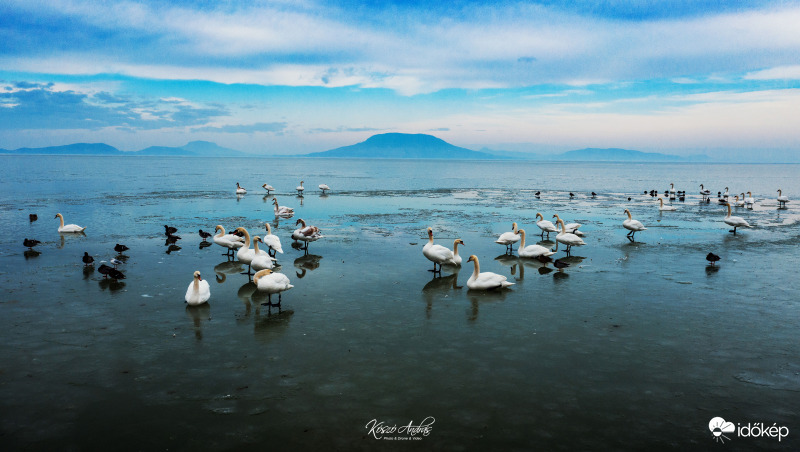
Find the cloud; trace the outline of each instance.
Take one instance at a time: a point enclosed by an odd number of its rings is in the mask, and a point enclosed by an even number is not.
[[[260,123],[236,125],[212,126],[208,126],[192,129],[196,132],[211,132],[234,133],[254,133],[258,132],[267,133],[276,133],[283,132],[287,127],[287,122],[273,122],[265,123]]]
[[[787,66],[776,67],[748,73],[743,78],[746,80],[800,80],[800,65],[793,65]]]
[[[103,92],[91,94],[68,90],[62,91],[54,89],[54,84],[50,83],[45,84],[24,82],[16,82],[10,85],[16,89],[0,91],[0,103],[4,108],[0,109],[0,129],[88,129],[92,130],[109,127],[121,127],[144,130],[153,129],[183,127],[207,123],[212,118],[230,115],[224,106],[214,104],[201,106],[157,100],[137,99]]]

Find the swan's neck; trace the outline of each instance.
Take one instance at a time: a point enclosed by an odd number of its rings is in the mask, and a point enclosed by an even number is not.
[[[479,263],[477,259],[474,259],[473,262],[474,266],[473,277],[477,279],[480,273],[480,267]]]
[[[565,225],[563,221],[564,220],[558,219],[558,221],[557,221],[560,226],[560,229],[561,233],[565,233],[566,232]]]
[[[220,232],[215,236],[219,238],[220,238],[225,235],[225,231],[223,227],[219,227],[217,228]]]
[[[629,220],[632,220],[632,217],[630,212],[628,211],[626,211],[627,215]]]
[[[524,249],[525,247],[525,243],[526,237],[524,229],[519,231],[521,237],[520,240],[519,249]]]
[[[194,292],[199,292],[199,279],[196,275],[194,278],[193,287]]]
[[[539,213],[537,213],[536,216],[536,218],[541,218],[543,221],[543,216]]]
[[[732,213],[730,204],[728,202],[727,207],[727,213],[726,218],[729,218],[731,216],[731,212]]]
[[[663,207],[663,200],[664,199],[660,198],[659,197],[660,207]]]
[[[782,190],[780,189],[778,189],[778,193],[780,197],[782,194]],[[62,226],[63,224],[63,218],[62,220]]]
[[[62,215],[57,216],[59,217],[60,223],[60,227],[63,228],[64,226],[64,219]]]
[[[456,239],[456,241],[454,241],[454,248],[453,252],[454,256],[458,256],[458,247],[459,243]]]
[[[431,246],[433,243],[433,234],[429,232],[429,240],[428,242]]]
[[[512,230],[515,234],[519,231],[517,223],[514,222],[512,225]]]
[[[258,255],[260,250],[259,251],[258,240],[254,240],[254,246],[255,254]]]
[[[267,235],[272,235],[271,228],[270,224],[268,223],[266,223]]]
[[[244,248],[248,248],[250,247],[251,239],[249,234],[246,229],[242,229],[245,239],[245,243]]]

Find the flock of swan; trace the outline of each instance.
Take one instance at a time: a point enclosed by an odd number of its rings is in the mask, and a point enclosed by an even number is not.
[[[234,232],[229,234],[222,225],[217,225],[213,235],[200,229],[199,233],[204,242],[211,236],[214,243],[226,249],[226,256],[237,259],[248,266],[247,275],[251,276],[258,290],[267,294],[269,298],[268,305],[273,306],[271,296],[277,293],[280,306],[281,293],[294,287],[287,276],[276,271],[278,253],[283,254],[280,238],[272,232],[271,226],[267,221],[265,225],[266,233],[262,236],[252,236],[244,227],[237,227]],[[516,222],[512,223],[512,230],[502,233],[495,242],[506,247],[506,253],[513,253],[513,248],[516,244],[519,258],[537,259],[542,262],[553,262],[551,256],[557,252],[559,244],[565,245],[566,256],[570,256],[571,247],[585,245],[579,223],[567,223],[554,213],[555,223],[544,219],[543,215],[537,211],[535,224],[541,232],[540,237],[554,233],[556,242],[555,250],[538,244],[526,245],[526,231],[519,228]],[[434,243],[432,227],[427,227],[428,242],[423,246],[422,255],[433,263],[432,273],[441,275],[442,265],[461,266],[462,262],[458,247],[465,244],[461,239],[454,240],[452,249]],[[468,289],[481,290],[503,289],[514,285],[505,276],[490,272],[481,272],[477,255],[470,255],[466,262],[472,262],[474,270],[467,283]],[[737,194],[733,203],[729,201],[728,187],[724,193],[718,192],[719,204],[727,206],[727,214],[723,219],[724,223],[732,227],[731,233],[735,234],[738,227],[752,227],[744,218],[732,215],[732,207],[752,207],[756,202],[749,191],[740,201]],[[185,302],[190,305],[200,305],[210,300],[210,286],[196,270],[186,292]],[[291,238],[297,242],[304,242],[303,249],[307,255],[309,243],[324,237],[318,227],[306,224],[304,220],[298,219]],[[633,218],[629,209],[624,209],[627,218],[621,224],[628,232],[626,236],[633,243],[637,232],[648,230],[643,223]],[[54,217],[59,219],[58,233],[83,233],[86,228],[75,224],[66,224],[60,212]],[[294,209],[286,206],[280,206],[277,199],[273,198],[274,213],[277,218],[291,218],[294,214]],[[116,268],[122,261],[112,259],[113,268],[103,264],[99,270],[106,277],[125,278]],[[180,237],[173,235],[177,232],[176,228],[165,225],[166,242],[175,243]],[[779,209],[785,209],[789,200],[779,188],[777,198]],[[663,198],[659,196],[659,211],[677,211],[674,206],[664,204]],[[700,184],[702,202],[709,202],[711,193]],[[42,242],[26,238],[22,244],[30,249]],[[85,265],[93,265],[94,259],[84,252],[83,261]],[[674,200],[676,193],[673,183],[665,194]],[[236,195],[246,194],[246,189],[236,182]],[[117,243],[114,249],[121,255],[128,247]],[[560,269],[570,265],[557,259],[553,265]],[[296,189],[300,197],[304,191],[303,180]],[[318,188],[324,193],[331,188],[321,183]],[[709,253],[708,260],[713,263],[720,258]],[[269,194],[275,188],[264,183],[263,187]],[[260,243],[266,246],[266,250],[258,248]],[[653,189],[649,195],[657,195]],[[31,213],[31,222],[36,217]]]
[[[539,244],[525,246],[526,234],[525,229],[519,229],[516,222],[512,223],[512,230],[501,234],[495,242],[506,247],[506,253],[512,253],[514,245],[518,243],[517,253],[519,257],[536,259],[546,263],[553,261],[549,256],[556,254],[559,242],[565,246],[565,252],[568,257],[572,247],[585,245],[579,223],[566,223],[556,214],[552,215],[556,220],[555,224],[545,219],[541,213],[536,212],[536,225],[541,231],[542,239],[545,234],[556,233],[556,248],[552,250]],[[432,227],[427,228],[428,242],[423,246],[422,254],[433,263],[432,273],[441,274],[442,265],[461,267],[462,259],[458,252],[458,246],[465,243],[460,239],[456,239],[453,244],[453,250],[434,243]],[[481,272],[478,257],[471,254],[467,262],[473,262],[474,268],[473,273],[467,282],[468,288],[479,290],[502,289],[514,285],[504,276],[489,272]],[[744,218],[733,215],[727,186],[725,193],[719,192],[719,204],[727,206],[727,214],[723,219],[724,223],[734,228],[728,232],[735,234],[738,227],[752,227]],[[629,208],[623,211],[628,216],[622,223],[623,228],[628,230],[627,239],[635,243],[635,233],[647,230],[642,222],[633,218]],[[742,201],[735,196],[734,206],[752,208],[755,202],[750,191],[746,198],[742,192]],[[777,198],[779,209],[785,209],[789,200],[779,188]],[[671,182],[670,189],[664,192],[673,201],[681,193],[681,199],[685,198],[685,192],[677,192]],[[659,211],[677,211],[676,207],[664,204],[663,198],[659,196]],[[702,201],[707,203],[711,192],[700,184]],[[570,265],[557,259],[553,265],[560,269]],[[707,258],[712,264],[720,258],[710,252]],[[650,196],[656,196],[657,192],[653,189]],[[540,197],[540,192],[536,192],[536,197]],[[570,198],[574,197],[574,193],[570,193]],[[593,199],[597,193],[592,192]]]

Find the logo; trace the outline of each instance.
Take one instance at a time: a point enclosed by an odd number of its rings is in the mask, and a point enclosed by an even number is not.
[[[733,433],[736,429],[733,423],[727,422],[721,417],[713,417],[709,423],[709,429],[712,433],[715,441],[720,442],[724,444],[724,440],[731,440],[723,433]]]
[[[727,422],[721,417],[715,417],[710,420],[708,427],[715,441],[719,442],[724,444],[725,440],[732,439],[724,434],[736,434],[735,436],[742,438],[758,438],[762,437],[775,438],[780,442],[784,438],[788,436],[790,430],[785,426],[777,426],[776,422],[771,425],[762,423],[752,423],[748,422],[745,426],[739,423],[735,425],[731,422]]]
[[[421,437],[426,437],[431,433],[435,418],[431,416],[428,416],[415,426],[413,419],[405,425],[390,424],[374,419],[368,422],[365,427],[368,431],[368,434],[375,439],[388,440],[421,440]]]

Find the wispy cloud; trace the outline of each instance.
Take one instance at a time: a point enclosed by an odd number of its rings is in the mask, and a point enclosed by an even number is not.
[[[250,134],[259,132],[262,133],[278,133],[284,131],[287,127],[287,122],[273,122],[271,123],[259,123],[235,125],[213,126],[208,126],[191,129],[196,132],[210,132],[233,133],[241,133]]]

